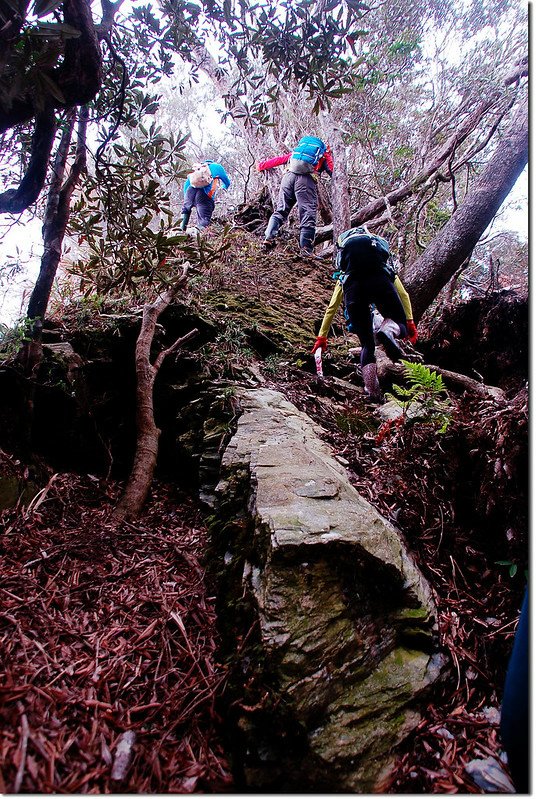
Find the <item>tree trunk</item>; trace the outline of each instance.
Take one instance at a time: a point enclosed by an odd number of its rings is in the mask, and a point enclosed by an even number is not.
[[[520,105],[509,128],[482,173],[461,205],[415,263],[409,268],[409,279],[404,282],[411,297],[415,320],[418,320],[463,262],[469,255],[509,193],[528,161],[528,122],[527,101]]]
[[[186,265],[182,275],[174,286],[155,302],[144,307],[141,329],[136,343],[136,423],[137,435],[135,456],[132,470],[123,495],[114,510],[113,516],[116,520],[131,519],[139,515],[149,491],[157,461],[160,432],[154,420],[154,409],[153,390],[156,377],[165,357],[176,350],[185,342],[198,334],[197,328],[179,339],[170,347],[159,353],[153,365],[150,360],[150,352],[158,319],[161,314],[169,305],[179,289],[186,284],[188,267]]]
[[[31,320],[43,320],[47,309],[53,283],[60,260],[65,233],[69,217],[71,196],[86,165],[86,134],[88,118],[88,110],[86,106],[80,110],[77,146],[74,163],[64,184],[62,182],[64,177],[74,121],[77,114],[73,111],[68,115],[63,133],[53,166],[53,171],[43,225],[43,236],[44,248],[39,274],[28,304],[27,317]]]
[[[30,298],[26,315],[31,324],[30,338],[23,346],[18,356],[28,380],[21,424],[23,439],[30,457],[31,451],[35,386],[35,381],[42,359],[42,327],[58,265],[60,260],[63,241],[69,215],[71,197],[86,163],[86,132],[88,117],[88,108],[82,108],[79,117],[77,148],[74,162],[67,178],[63,184],[76,112],[72,110],[67,116],[62,136],[54,162],[43,226],[43,238],[44,248],[38,277]]]
[[[49,95],[49,102],[56,108],[70,109],[89,102],[94,99],[101,86],[102,80],[102,56],[96,28],[92,16],[90,0],[66,0],[61,6],[63,15],[62,22],[77,29],[79,36],[66,39],[60,65],[47,72],[59,91]],[[11,103],[0,106],[0,133],[30,120],[38,114],[39,103],[36,98],[35,86],[31,80],[24,82],[22,91],[15,96]],[[118,9],[122,0],[112,5]],[[28,3],[23,2],[19,11]],[[7,3],[8,8],[14,4]]]
[[[340,128],[333,119],[331,115],[326,114],[323,119],[323,125],[326,139],[331,148],[334,162],[333,172],[331,180],[332,228],[333,240],[334,244],[341,233],[351,227],[350,198],[346,151],[343,141]]]
[[[144,503],[148,493],[156,464],[160,432],[154,420],[153,389],[157,371],[150,361],[150,350],[154,335],[157,321],[160,314],[169,304],[172,298],[167,295],[156,303],[144,306],[142,324],[136,347],[136,425],[137,435],[135,457],[131,473],[124,493],[114,511],[114,517],[119,519],[136,517]]]

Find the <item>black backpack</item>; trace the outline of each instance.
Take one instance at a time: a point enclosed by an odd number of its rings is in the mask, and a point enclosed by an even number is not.
[[[395,263],[390,251],[388,242],[382,237],[372,234],[364,227],[355,227],[344,232],[337,238],[337,245],[336,268],[342,273],[348,275],[353,267],[380,268],[386,272],[393,282],[396,275]]]

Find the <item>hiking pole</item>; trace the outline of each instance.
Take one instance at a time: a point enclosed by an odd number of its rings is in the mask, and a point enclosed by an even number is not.
[[[315,350],[314,355],[315,362],[317,377],[324,377],[323,371],[322,358],[322,351],[320,346]]]

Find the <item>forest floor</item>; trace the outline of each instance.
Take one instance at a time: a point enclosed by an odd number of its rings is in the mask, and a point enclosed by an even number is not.
[[[226,663],[219,660],[214,593],[205,572],[208,536],[198,499],[167,483],[155,480],[145,511],[137,523],[112,523],[110,515],[122,486],[111,478],[57,472],[29,504],[3,512],[0,632],[2,650],[0,768],[0,792],[63,793],[233,793],[232,765],[228,763],[220,701],[226,685]],[[397,526],[431,586],[437,606],[440,644],[450,666],[446,678],[430,699],[418,728],[400,749],[398,763],[387,793],[484,793],[464,768],[473,760],[502,762],[499,729],[500,698],[524,586],[522,566],[526,551],[526,529],[505,553],[504,539],[490,529],[507,523],[493,497],[502,487],[492,480],[494,466],[510,450],[522,463],[527,434],[527,392],[511,393],[515,413],[503,413],[484,401],[462,396],[447,432],[440,437],[432,426],[386,427],[343,381],[330,380],[329,370],[351,381],[355,370],[346,354],[340,361],[337,354],[349,347],[344,339],[326,359],[327,376],[323,381],[312,373],[312,364],[273,357],[256,362],[269,386],[281,391],[318,424],[318,431],[344,463],[357,490]],[[286,255],[277,259],[244,253],[241,273],[233,266],[232,247],[225,276],[213,270],[208,288],[216,312],[223,301],[228,317],[238,316],[242,300],[263,319],[263,327],[253,324],[256,343],[294,337],[297,350],[311,340],[310,322],[320,320],[332,286],[325,266]],[[245,356],[228,331],[217,347],[231,374],[239,374]],[[17,474],[24,466],[3,453],[2,470]],[[510,491],[508,503],[526,502],[523,485]],[[230,288],[238,298],[236,306],[225,305]],[[516,527],[523,525],[524,506]]]
[[[202,515],[195,501],[168,484],[155,483],[144,517],[136,524],[113,525],[108,518],[119,493],[119,484],[86,475],[58,474],[27,508],[4,512],[2,611],[0,618],[3,643],[2,718],[1,792],[109,793],[117,790],[142,793],[232,792],[231,766],[226,759],[217,701],[225,689],[226,669],[218,660],[215,603],[205,580],[204,557],[208,541]],[[377,445],[377,435],[340,430],[326,422],[324,437],[347,462],[355,487],[388,518],[398,517],[409,546],[434,589],[442,648],[450,659],[450,674],[425,710],[421,724],[402,749],[389,793],[482,793],[464,769],[472,759],[500,758],[499,699],[516,622],[519,597],[508,577],[467,530],[430,527],[425,508],[439,487],[415,470],[434,472],[434,459],[442,458],[441,443],[424,434],[413,446],[415,460],[399,459],[387,480],[383,460],[394,453]],[[317,420],[323,409],[315,394],[316,378],[308,377],[309,393],[303,391],[303,374],[278,387]],[[112,779],[122,734],[127,729],[136,731],[132,761],[125,776]]]

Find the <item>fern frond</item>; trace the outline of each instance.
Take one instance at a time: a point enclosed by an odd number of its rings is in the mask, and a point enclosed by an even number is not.
[[[439,432],[444,434],[451,420],[452,406],[441,375],[420,363],[415,363],[403,360],[404,375],[408,382],[408,387],[393,384],[392,393],[386,393],[386,397],[393,401],[407,413],[412,403],[419,404],[421,411],[420,419],[425,423],[431,422],[439,426]]]

